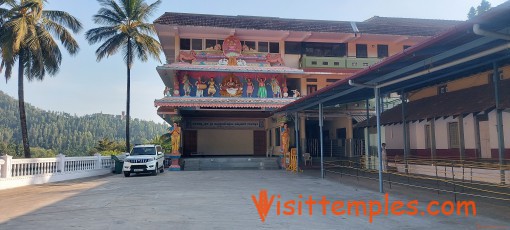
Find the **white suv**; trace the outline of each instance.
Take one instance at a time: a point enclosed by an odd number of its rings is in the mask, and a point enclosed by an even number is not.
[[[157,175],[158,171],[163,174],[164,170],[164,155],[162,149],[160,145],[137,145],[132,149],[130,154],[124,160],[123,171],[125,177],[129,177],[132,172],[137,174],[142,173],[150,173],[153,175]]]

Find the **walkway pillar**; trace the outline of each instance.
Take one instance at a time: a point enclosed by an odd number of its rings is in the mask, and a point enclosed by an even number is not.
[[[299,172],[300,154],[300,135],[299,128],[300,122],[298,112],[295,112],[294,115],[295,133],[295,144],[296,148],[297,160],[296,167],[297,165],[297,171]]]
[[[378,87],[374,88],[375,93],[376,109],[375,107],[376,112],[377,124],[377,147],[378,151],[379,171],[379,190],[382,194],[384,191],[383,186],[382,167],[383,163],[382,162],[382,147],[381,130],[381,126],[380,119],[381,111],[380,90]]]
[[[464,133],[463,116],[461,113],[458,118],[458,126],[459,144],[459,148],[460,158],[461,160],[465,160],[465,146]]]
[[[496,116],[497,121],[498,146],[499,159],[500,171],[500,183],[505,185],[505,170],[503,170],[504,161],[505,157],[505,150],[503,126],[503,120],[502,115],[503,109],[501,108],[500,101],[499,87],[500,77],[498,66],[495,62],[493,65],[493,80],[495,96]]]
[[[367,122],[366,131],[366,152],[365,161],[367,165],[367,168],[369,168],[370,162],[369,164],[370,154],[370,126],[369,121],[370,117],[369,108],[369,99],[366,99],[366,124]]]
[[[321,166],[321,178],[324,178],[324,160],[323,156],[324,152],[323,145],[323,118],[324,120],[323,113],[323,107],[322,103],[320,104],[319,105],[319,120],[320,138],[320,148]]]
[[[402,90],[401,94],[402,108],[402,116],[403,136],[403,143],[404,157],[404,161],[406,165],[405,170],[406,174],[408,171],[407,162],[407,158],[408,160],[410,150],[409,145],[409,139],[408,135],[409,135],[407,123],[406,118],[406,109],[407,99],[405,94]]]

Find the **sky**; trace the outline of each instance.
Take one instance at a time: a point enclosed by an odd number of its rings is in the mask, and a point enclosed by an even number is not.
[[[97,113],[119,114],[126,109],[126,68],[120,54],[104,59],[100,62],[96,62],[95,51],[99,45],[89,45],[83,36],[87,30],[97,27],[92,21],[92,17],[100,7],[96,0],[49,0],[46,9],[55,10],[64,10],[76,17],[83,23],[84,29],[75,36],[80,46],[80,52],[74,56],[69,56],[63,49],[64,57],[59,73],[54,76],[48,76],[42,81],[25,82],[25,101],[37,107],[47,110],[66,112],[72,114],[81,115]],[[151,22],[166,12],[200,13],[205,14],[236,15],[264,16],[288,18],[348,21],[362,21],[374,16],[391,17],[465,20],[470,7],[479,5],[481,0],[331,0],[315,0],[311,1],[295,0],[268,0],[246,1],[218,0],[212,1],[200,0],[163,0],[157,13],[153,15]],[[151,60],[145,63],[136,60],[131,75],[131,117],[147,120],[151,120],[159,123],[164,121],[157,115],[153,100],[160,99],[163,95],[164,86],[155,68],[162,64],[155,60]],[[4,80],[0,81],[0,90],[17,99],[17,73],[13,72],[13,77],[8,82]],[[506,0],[488,0],[494,8]],[[150,4],[156,0],[145,0]]]

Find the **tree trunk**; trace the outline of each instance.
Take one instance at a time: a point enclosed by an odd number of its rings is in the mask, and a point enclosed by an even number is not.
[[[126,152],[130,152],[130,124],[129,126],[130,120],[130,79],[131,59],[131,38],[128,38],[128,47],[127,74],[127,94],[126,113],[126,118],[125,116],[126,122]]]
[[[25,158],[31,158],[30,148],[29,144],[27,126],[25,109],[24,100],[24,77],[23,52],[21,49],[19,56],[19,61],[18,59],[19,64],[18,77],[18,97],[19,109],[21,128],[24,153]]]

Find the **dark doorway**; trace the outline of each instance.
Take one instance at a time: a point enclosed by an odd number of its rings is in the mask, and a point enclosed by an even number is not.
[[[302,91],[300,90],[301,88],[300,79],[287,78],[286,81],[287,82],[288,94],[289,94],[288,97],[292,97],[294,96],[294,92],[291,90],[295,90]]]
[[[341,146],[345,146],[345,141],[347,136],[346,133],[346,128],[338,128],[340,129],[336,129],[336,136],[338,140],[339,138],[339,143],[341,143]]]
[[[265,156],[266,152],[266,132],[264,131],[254,131],[253,135],[254,139],[254,155],[259,156]]]
[[[184,131],[183,143],[184,141],[183,152],[184,156],[189,156],[192,154],[196,154],[197,152],[197,131],[195,130],[186,130],[187,131]]]

